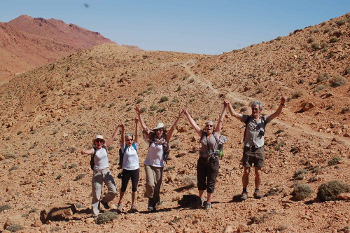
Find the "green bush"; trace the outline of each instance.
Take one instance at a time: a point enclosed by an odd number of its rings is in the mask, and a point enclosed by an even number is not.
[[[98,224],[102,224],[113,221],[115,219],[119,216],[118,215],[116,212],[111,212],[110,211],[103,213],[99,214],[97,218],[96,219],[96,223]]]
[[[156,105],[152,105],[151,107],[150,105],[150,110],[153,111],[157,110],[158,108],[158,106]]]
[[[346,83],[346,79],[340,76],[335,76],[337,77],[334,77],[329,81],[331,86],[334,87],[338,87],[344,85]]]
[[[294,200],[299,201],[303,200],[310,196],[313,192],[312,188],[309,185],[305,184],[300,184],[298,183],[294,185],[294,188],[292,194]]]
[[[342,182],[336,181],[330,181],[330,182],[322,184],[318,189],[317,197],[319,201],[323,202],[325,201],[336,200],[338,195],[345,192],[349,192],[350,191],[350,187],[349,185]]]
[[[321,47],[319,43],[312,43],[312,45],[311,46],[314,51],[321,49]]]

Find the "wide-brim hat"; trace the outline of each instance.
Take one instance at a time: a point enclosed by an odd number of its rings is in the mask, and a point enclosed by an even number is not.
[[[94,142],[98,139],[103,140],[104,143],[105,141],[103,135],[96,135],[95,139],[93,140]]]
[[[160,122],[158,123],[157,124],[155,128],[153,128],[153,131],[160,129],[164,129],[165,127],[164,123]]]

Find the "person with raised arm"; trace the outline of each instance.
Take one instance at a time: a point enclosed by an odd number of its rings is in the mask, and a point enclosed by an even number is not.
[[[263,106],[261,102],[257,100],[253,101],[251,105],[251,109],[252,111],[251,115],[243,115],[234,111],[232,105],[227,101],[224,102],[228,105],[228,107],[230,114],[239,120],[245,123],[244,142],[244,147],[242,161],[244,169],[242,179],[243,190],[241,196],[241,200],[246,200],[248,197],[247,187],[249,182],[250,167],[255,166],[255,187],[254,198],[258,199],[263,196],[260,192],[259,188],[261,183],[261,169],[264,165],[265,160],[264,153],[264,142],[265,130],[266,124],[273,120],[275,118],[280,115],[285,104],[285,98],[282,96],[280,104],[278,108],[273,114],[269,115],[262,115],[261,113]]]
[[[200,141],[201,147],[199,153],[199,157],[197,163],[197,184],[199,192],[199,197],[201,201],[201,207],[206,209],[210,209],[212,205],[212,195],[214,192],[216,182],[216,178],[218,174],[219,168],[219,153],[215,153],[218,151],[219,145],[224,143],[226,139],[221,133],[222,124],[226,113],[227,104],[225,103],[221,114],[217,123],[216,128],[213,121],[206,121],[204,129],[201,129],[194,120],[185,108],[184,113],[192,126],[200,137]],[[206,202],[203,196],[206,189],[207,193],[207,197]]]
[[[122,200],[126,190],[129,181],[131,178],[132,188],[132,200],[131,205],[130,212],[136,212],[138,211],[135,204],[137,188],[139,179],[139,162],[138,153],[139,149],[138,138],[138,118],[135,118],[135,133],[134,135],[130,133],[125,134],[125,127],[122,123],[120,146],[119,154],[120,158],[119,164],[122,169],[121,178],[121,184],[120,197],[117,209],[121,212],[123,207]]]
[[[179,114],[169,131],[167,131],[165,125],[161,122],[158,123],[155,128],[151,130],[147,127],[143,120],[141,116],[141,110],[137,105],[135,109],[141,126],[143,130],[143,136],[146,141],[149,145],[148,152],[144,164],[145,164],[146,180],[146,190],[145,195],[148,199],[148,211],[156,211],[156,207],[160,202],[160,191],[162,180],[163,170],[164,164],[168,157],[170,149],[169,141],[182,115],[182,110]]]
[[[109,169],[109,164],[107,148],[112,144],[118,133],[118,129],[122,125],[118,125],[115,130],[112,136],[109,140],[105,141],[103,135],[97,135],[93,141],[93,148],[84,150],[81,150],[81,154],[87,154],[91,156],[91,160],[90,165],[93,170],[92,185],[92,212],[94,217],[98,216],[100,212],[99,208],[101,203],[105,209],[110,209],[108,203],[114,199],[117,193],[115,182],[111,173]],[[103,182],[107,186],[108,190],[107,194],[100,200],[102,192]]]

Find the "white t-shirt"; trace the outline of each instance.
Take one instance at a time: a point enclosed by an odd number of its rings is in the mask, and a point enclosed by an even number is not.
[[[109,163],[108,156],[106,148],[102,147],[101,149],[96,149],[95,155],[94,157],[94,161],[95,167],[94,165],[94,170],[98,170],[99,171],[109,167]]]
[[[135,150],[135,149],[132,145],[126,148],[125,152],[124,150],[123,161],[122,168],[126,170],[134,170],[139,169],[139,161],[137,152],[138,148],[138,143],[134,143],[134,146],[135,144],[137,150]],[[122,148],[123,148],[123,151],[125,147],[125,144]]]
[[[152,142],[149,147],[147,156],[145,161],[144,164],[148,166],[160,167],[164,167],[163,152],[163,146],[160,144],[158,145],[153,142]]]

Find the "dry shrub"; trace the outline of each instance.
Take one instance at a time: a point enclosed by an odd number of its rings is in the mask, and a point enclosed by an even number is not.
[[[16,232],[24,229],[25,228],[21,225],[17,224],[13,224],[9,226],[5,229],[8,231],[12,232]]]
[[[320,202],[335,200],[336,200],[338,195],[342,193],[345,193],[350,191],[350,186],[347,184],[342,182],[336,181],[330,181],[330,182],[322,184],[318,189],[317,197]]]
[[[346,83],[346,79],[340,76],[335,76],[337,77],[334,77],[329,81],[331,86],[334,87],[338,87],[344,85]]]
[[[337,157],[333,157],[332,159],[328,161],[328,165],[331,166],[336,165],[340,163],[341,158]]]
[[[308,185],[304,184],[301,184],[297,183],[294,187],[292,194],[294,200],[299,201],[303,200],[310,196],[313,192],[312,188]]]
[[[98,224],[102,224],[107,223],[112,221],[118,217],[118,214],[115,212],[111,212],[110,211],[103,213],[99,214],[97,218],[96,219],[96,223]]]

